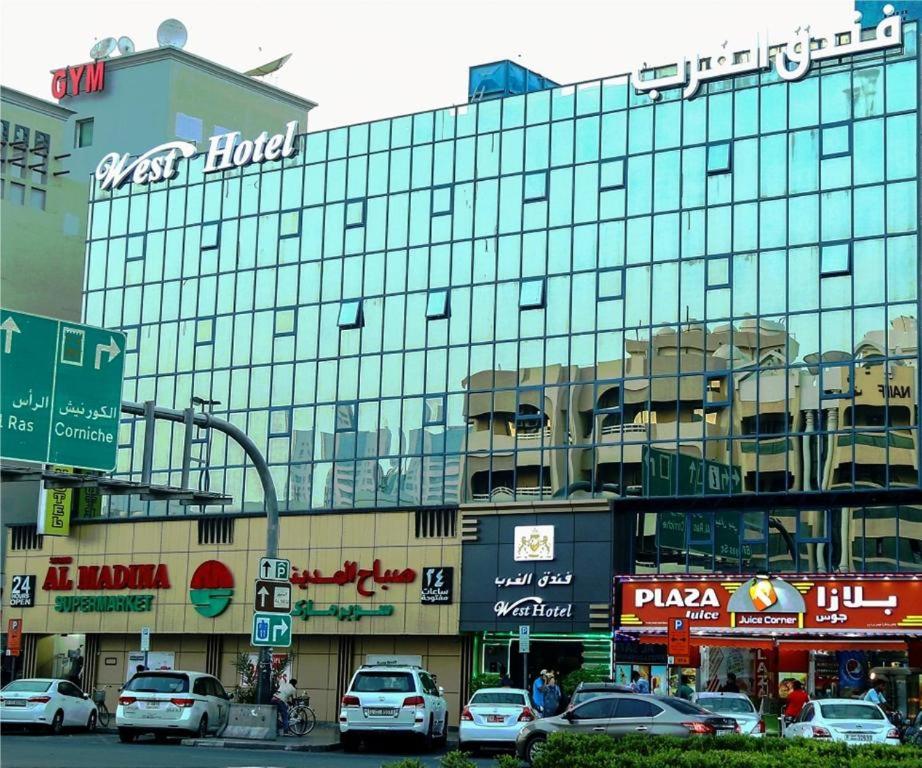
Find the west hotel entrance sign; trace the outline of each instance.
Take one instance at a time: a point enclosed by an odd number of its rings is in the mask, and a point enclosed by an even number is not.
[[[0,313],[0,357],[4,373],[0,381],[0,448],[3,458],[105,471],[113,471],[116,462],[124,364],[125,335],[119,332],[2,309]]]

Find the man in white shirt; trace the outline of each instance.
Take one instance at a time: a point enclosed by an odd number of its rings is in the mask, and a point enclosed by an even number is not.
[[[297,680],[293,678],[290,682],[286,679],[282,677],[274,697],[277,708],[281,716],[281,735],[287,735],[289,732],[289,705],[292,698],[296,696],[297,692],[296,688]]]
[[[883,692],[887,682],[879,678],[870,689],[864,694],[863,699],[883,707],[887,704],[887,700]]]

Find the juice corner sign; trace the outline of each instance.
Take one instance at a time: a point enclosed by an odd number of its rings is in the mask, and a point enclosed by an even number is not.
[[[0,444],[3,458],[103,471],[113,471],[116,461],[126,340],[124,333],[0,308],[0,363],[5,373],[0,379]]]

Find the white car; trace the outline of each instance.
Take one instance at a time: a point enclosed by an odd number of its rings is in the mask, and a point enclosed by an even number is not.
[[[49,728],[53,734],[60,734],[65,727],[81,727],[91,731],[96,728],[98,715],[95,703],[78,687],[67,680],[44,678],[22,679],[11,682],[0,691],[0,723],[7,725]]]
[[[899,732],[891,723],[878,705],[867,701],[851,699],[824,699],[807,702],[797,719],[784,729],[784,738],[808,738],[846,742],[850,744],[883,743],[894,745],[900,745]]]
[[[345,750],[354,750],[363,737],[390,734],[404,734],[419,738],[427,748],[446,744],[448,729],[447,704],[442,691],[429,673],[417,666],[375,665],[363,665],[354,675],[347,692],[342,698],[339,718],[340,740]]]
[[[486,688],[476,691],[462,711],[459,728],[459,750],[474,751],[479,747],[506,747],[514,749],[519,732],[526,724],[537,718],[528,693],[525,689],[504,688]]]
[[[120,740],[127,743],[135,740],[138,735],[151,733],[158,737],[193,735],[203,738],[212,732],[218,733],[226,723],[230,705],[229,696],[217,678],[202,673],[172,670],[168,671],[145,671],[136,673],[125,686],[119,697],[116,713],[116,722]]]
[[[740,693],[706,692],[694,693],[690,701],[714,713],[729,716],[736,720],[742,734],[755,737],[765,737],[765,722],[761,715],[755,708],[751,700],[746,694]]]

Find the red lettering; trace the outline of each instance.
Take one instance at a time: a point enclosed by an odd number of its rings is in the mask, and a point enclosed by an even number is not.
[[[154,577],[154,581],[153,588],[160,589],[166,589],[170,588],[170,584],[167,570],[167,566],[163,564],[159,564],[156,569],[156,573]]]
[[[48,568],[45,579],[43,583],[43,590],[53,591],[61,591],[73,589],[73,582],[68,577],[69,566],[52,567]]]
[[[66,69],[60,69],[52,72],[52,77],[51,90],[53,98],[58,99],[62,98],[67,95],[67,86]]]
[[[154,564],[144,564],[138,566],[139,573],[138,582],[138,589],[149,589],[153,588],[153,583],[155,568]]]
[[[69,68],[69,75],[71,87],[71,95],[77,95],[80,91],[80,82],[86,67],[85,65],[78,65]]]
[[[96,588],[100,590],[111,589],[113,588],[113,580],[111,570],[108,565],[101,566],[98,580]]]
[[[129,571],[128,582],[128,589],[136,589],[140,588],[138,583],[139,581],[139,576],[140,566],[136,564],[132,564],[128,566]]]
[[[86,65],[86,74],[85,91],[88,93],[102,91],[104,87],[104,60],[99,61]]]
[[[115,565],[112,570],[113,574],[113,582],[112,589],[120,590],[122,589],[131,588],[129,582],[129,568],[124,565]]]
[[[78,590],[96,590],[97,586],[99,566],[78,566]]]

